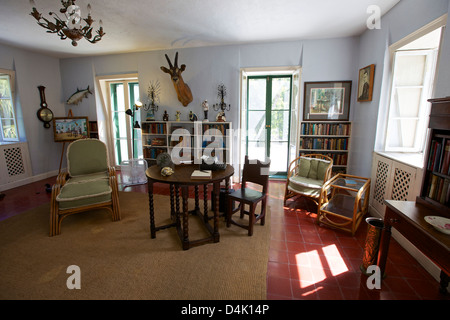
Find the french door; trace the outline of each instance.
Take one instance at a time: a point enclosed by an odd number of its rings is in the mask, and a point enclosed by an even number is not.
[[[111,119],[114,143],[115,165],[120,165],[123,160],[127,160],[135,158],[142,158],[142,144],[140,130],[134,129],[132,117],[126,114],[126,110],[131,109],[135,112],[135,117],[134,121],[140,121],[140,112],[134,110],[134,106],[137,101],[139,101],[139,82],[135,81],[119,81],[109,82],[110,97]]]
[[[246,154],[251,157],[263,160],[267,157],[271,159],[270,176],[285,176],[287,172],[289,158],[291,102],[292,75],[272,75],[270,76],[249,76],[247,83],[247,101],[246,130],[247,134],[246,141]]]

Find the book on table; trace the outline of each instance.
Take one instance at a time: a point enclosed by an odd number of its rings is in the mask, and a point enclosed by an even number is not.
[[[191,179],[211,179],[212,177],[212,171],[210,170],[194,170],[192,174],[191,175]]]

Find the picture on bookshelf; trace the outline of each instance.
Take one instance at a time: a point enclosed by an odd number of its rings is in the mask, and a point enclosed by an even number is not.
[[[305,94],[303,116],[303,121],[326,121],[341,120],[345,121],[349,119],[350,102],[352,81],[339,81],[337,82],[305,82]]]

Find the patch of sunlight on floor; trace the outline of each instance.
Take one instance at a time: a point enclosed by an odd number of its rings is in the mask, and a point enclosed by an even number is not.
[[[336,246],[333,244],[321,248],[322,254],[315,250],[300,253],[296,255],[296,260],[298,276],[300,281],[300,287],[303,288],[319,283],[327,278],[327,272],[329,276],[337,276],[349,270],[339,251]]]
[[[324,254],[327,261],[327,263],[330,269],[333,276],[336,276],[345,272],[349,271],[349,270],[339,251],[336,246],[336,245],[333,244],[322,248],[322,250]]]

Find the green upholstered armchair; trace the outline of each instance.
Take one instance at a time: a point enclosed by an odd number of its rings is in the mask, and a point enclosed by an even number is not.
[[[98,209],[108,209],[112,214],[112,220],[116,221],[120,220],[120,214],[117,177],[114,167],[109,166],[108,161],[106,146],[102,141],[95,139],[82,139],[72,142],[67,149],[67,172],[61,172],[52,188],[50,215],[50,236],[59,235],[61,231],[61,223],[64,218],[71,214]]]
[[[284,201],[284,205],[288,199],[297,196],[301,196],[306,197],[314,201],[318,205],[322,187],[331,177],[333,161],[330,157],[320,154],[309,154],[297,158],[290,163],[286,184]]]

